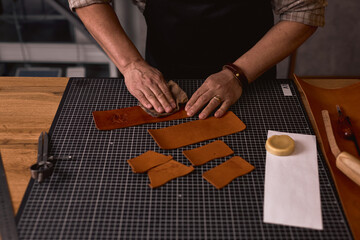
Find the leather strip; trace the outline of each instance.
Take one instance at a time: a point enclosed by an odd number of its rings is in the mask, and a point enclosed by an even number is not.
[[[198,120],[185,123],[164,128],[158,129],[148,129],[149,134],[150,134],[159,146],[160,148],[165,149],[173,149],[199,142],[231,134],[242,131],[247,127],[245,125],[233,112],[229,111],[221,118],[212,117],[202,120]]]
[[[131,167],[133,172],[136,173],[142,173],[146,172],[150,169],[157,166],[165,163],[171,160],[173,156],[169,155],[165,155],[152,151],[148,151],[134,158],[127,160],[128,163]]]
[[[163,164],[153,168],[148,171],[148,176],[150,180],[151,183],[148,185],[152,188],[156,188],[161,186],[173,179],[186,175],[193,171],[195,169],[191,166],[187,166],[178,162],[174,160],[171,160]]]
[[[163,117],[153,117],[148,114],[139,106],[133,106],[133,107],[104,111],[95,111],[92,113],[97,129],[102,130],[109,130],[123,128],[150,123],[160,122],[174,120],[178,119],[187,118],[188,116],[186,112],[183,107],[177,112],[171,115]]]
[[[220,189],[226,186],[227,185],[236,178],[240,176],[244,175],[252,171],[255,167],[240,157],[239,156],[235,156],[223,163],[209,170],[202,175],[205,180],[212,184],[215,188]]]
[[[334,131],[336,141],[341,151],[346,151],[354,156],[358,156],[354,143],[341,137],[336,129],[337,129],[337,124],[338,114],[336,109],[336,105],[340,105],[345,114],[349,116],[351,119],[352,126],[355,132],[359,133],[360,129],[360,113],[359,109],[360,97],[360,82],[343,88],[335,89],[326,89],[317,87],[310,84],[295,76],[295,81],[300,89],[304,94],[306,99],[309,104],[311,112],[311,116],[315,121],[317,132],[317,137],[320,138],[322,150],[326,157],[327,163],[334,181],[341,202],[346,216],[355,239],[360,239],[360,209],[360,187],[340,171],[336,166],[336,160],[331,151],[327,137],[321,111],[324,110],[328,110]],[[359,141],[360,134],[357,134],[358,140]]]
[[[232,149],[227,146],[223,141],[219,140],[218,140],[203,146],[194,149],[183,151],[183,153],[187,159],[191,162],[193,166],[197,166],[202,165],[214,159],[223,157],[228,156],[234,153]]]

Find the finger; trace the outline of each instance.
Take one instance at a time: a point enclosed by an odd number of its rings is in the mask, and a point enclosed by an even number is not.
[[[159,84],[159,87],[160,89],[164,94],[168,102],[171,105],[172,109],[176,108],[176,103],[174,98],[171,92],[168,87],[165,83],[161,83],[163,84]]]
[[[153,107],[151,103],[149,102],[145,96],[141,91],[137,91],[135,95],[135,96],[139,101],[142,105],[149,109]]]
[[[208,104],[199,115],[199,119],[204,119],[208,117],[221,103],[220,101],[214,98],[212,98],[209,102]]]
[[[213,93],[209,92],[210,91],[206,92],[197,98],[196,102],[189,108],[187,112],[188,116],[192,116],[194,115],[204,106],[211,100],[212,94]]]
[[[164,112],[164,110],[161,105],[159,101],[158,101],[156,96],[154,94],[150,89],[145,89],[143,92],[143,93],[148,101],[149,101],[156,111],[160,113]]]
[[[231,105],[230,101],[224,101],[220,108],[215,112],[214,116],[218,118],[222,117],[227,111]]]
[[[153,85],[155,86],[151,86],[150,89],[153,93],[157,100],[161,105],[163,109],[165,109],[166,112],[171,112],[173,110],[165,95],[160,89],[157,85]]]
[[[202,85],[191,97],[189,101],[187,103],[185,107],[185,111],[187,111],[188,116],[192,116],[197,112],[195,107],[194,106],[199,100],[199,98],[203,98],[207,96],[203,96],[208,92],[208,89]],[[209,98],[207,99],[206,99],[201,100],[207,102],[211,99]],[[204,102],[203,106],[205,104]]]
[[[187,111],[193,106],[200,96],[204,94],[207,91],[201,86],[191,97],[187,103],[185,107],[186,112]]]

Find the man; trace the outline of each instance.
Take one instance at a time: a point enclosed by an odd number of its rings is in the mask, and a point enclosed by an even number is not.
[[[200,120],[206,118],[215,110],[214,117],[222,117],[230,106],[238,100],[247,84],[263,75],[263,78],[276,78],[274,66],[290,54],[315,32],[318,26],[324,26],[324,9],[327,4],[326,0],[186,0],[139,0],[135,1],[143,11],[147,25],[146,62],[125,33],[115,13],[109,4],[109,0],[69,0],[70,7],[76,12],[89,31],[102,47],[118,68],[123,75],[129,92],[139,100],[142,105],[149,109],[153,108],[158,112],[171,112],[175,106],[174,100],[166,85],[164,78],[192,79],[197,78],[202,78],[206,79],[199,89],[192,95],[185,108],[189,116],[193,116],[202,109],[199,115]],[[273,10],[280,15],[280,20],[277,24],[273,25]]]

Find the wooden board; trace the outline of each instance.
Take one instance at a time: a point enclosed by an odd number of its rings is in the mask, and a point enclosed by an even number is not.
[[[29,166],[36,162],[37,152],[37,139],[42,131],[48,131],[53,120],[64,90],[69,78],[50,78],[0,77],[0,149],[2,156],[15,212],[17,212],[30,178]]]

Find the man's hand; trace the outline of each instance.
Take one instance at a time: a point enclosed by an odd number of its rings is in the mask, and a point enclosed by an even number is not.
[[[173,98],[160,71],[154,68],[149,65],[144,61],[138,61],[130,64],[123,70],[123,74],[125,79],[125,83],[130,93],[139,100],[141,104],[147,108],[151,109],[153,107],[157,112],[161,113],[165,111],[170,113],[176,106],[175,100]]]
[[[208,117],[218,106],[220,106],[213,116],[217,117],[221,117],[225,114],[229,107],[237,101],[240,97],[242,93],[242,88],[231,72],[231,71],[225,69],[208,77],[202,85],[192,96],[187,104],[185,108],[189,116],[192,116],[198,112],[203,106],[207,105],[202,111],[199,115],[199,119],[204,119]]]
[[[138,99],[142,105],[148,108],[153,108],[159,112],[171,112],[176,107],[175,102],[171,94],[161,73],[156,69],[147,64],[142,57],[123,29],[112,7],[108,4],[94,4],[84,7],[75,9],[78,15],[84,23],[88,30],[102,47],[124,76],[126,85],[130,93]]]

